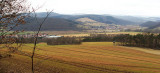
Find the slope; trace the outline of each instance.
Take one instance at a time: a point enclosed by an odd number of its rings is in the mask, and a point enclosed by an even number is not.
[[[160,71],[160,66],[159,68],[160,62],[160,55],[153,54],[144,52],[142,51],[131,49],[128,47],[113,46],[112,42],[86,42],[79,45],[57,45],[51,46],[44,44],[46,43],[41,43],[37,45],[37,50],[35,54],[35,71],[38,73],[42,72],[43,73],[47,73],[45,72],[51,73],[55,71],[57,71],[57,73],[147,73],[159,73]],[[30,71],[30,63],[31,65],[30,55],[32,51],[33,45],[31,44],[25,44],[21,52],[14,53],[14,57],[0,60],[0,69],[6,69],[6,71],[13,71],[13,73],[16,69],[18,73],[20,70],[21,72]],[[1,53],[3,49],[1,49]]]
[[[49,16],[51,17],[58,18],[62,18],[71,20],[75,20],[81,18],[88,18],[102,23],[111,24],[124,25],[128,25],[137,24],[137,23],[130,21],[117,18],[112,16],[100,15],[89,14],[79,15],[67,15],[61,14],[53,13]],[[41,17],[45,15],[45,13],[38,13],[37,15]]]
[[[74,21],[60,18],[47,18],[47,19],[43,25],[41,30],[44,31],[52,31],[53,30],[60,31],[64,30],[62,31],[67,30],[79,30],[81,29],[77,28],[76,24],[79,24],[75,22]],[[33,18],[32,17],[29,21],[29,23],[22,25],[21,25],[14,29],[15,30],[23,30],[23,29],[27,31],[37,31],[39,27],[39,25],[43,20],[45,18],[37,18],[37,20]],[[37,22],[38,20],[38,24]]]

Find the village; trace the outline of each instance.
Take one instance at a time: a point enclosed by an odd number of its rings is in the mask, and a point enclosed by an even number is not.
[[[20,38],[32,38],[36,37],[36,35],[32,33],[29,33],[25,34],[21,34],[11,35],[7,35],[7,37]],[[39,35],[38,33],[38,38],[58,38],[63,36],[51,35],[44,33],[40,33]]]

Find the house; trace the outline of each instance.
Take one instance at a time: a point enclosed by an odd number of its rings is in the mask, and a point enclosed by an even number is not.
[[[49,35],[44,38],[58,38],[63,36],[50,35]]]

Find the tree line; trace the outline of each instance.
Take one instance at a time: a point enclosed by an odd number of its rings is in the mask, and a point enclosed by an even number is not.
[[[126,46],[141,47],[149,48],[156,49],[160,49],[160,34],[147,33],[143,33],[143,34],[132,35],[126,34],[116,35],[118,36],[114,37],[114,39],[117,43],[117,45]]]
[[[90,36],[84,37],[83,42],[112,42],[113,41],[115,36],[118,36],[115,34],[90,34]]]
[[[141,47],[150,48],[156,49],[160,49],[160,34],[147,33],[143,33],[143,34],[132,35],[128,34],[90,34],[90,36],[84,37],[68,37],[52,38],[38,38],[37,44],[38,43],[43,42],[48,44],[49,45],[70,45],[81,44],[83,42],[116,42],[116,45],[123,46]],[[18,38],[15,40],[14,38],[15,43],[23,43],[25,44],[30,43],[34,43],[34,39],[36,38]],[[3,41],[3,43],[2,43],[2,39],[0,42],[2,44],[3,44],[6,42]]]
[[[38,43],[43,43],[41,42],[46,43],[48,44],[46,45],[67,45],[80,44],[82,43],[82,39],[78,37],[66,37],[52,38],[43,38],[39,37],[40,38],[36,38],[38,39],[37,42]],[[15,39],[15,43],[29,44],[33,44],[35,41],[34,42],[35,38],[33,37],[29,38],[17,38]],[[2,43],[0,40],[0,44],[3,44],[5,43]]]

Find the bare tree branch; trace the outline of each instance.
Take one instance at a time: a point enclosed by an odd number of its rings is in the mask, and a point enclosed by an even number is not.
[[[49,12],[47,12],[47,15],[42,22],[41,24],[40,22],[40,25],[38,29],[38,33],[37,31],[35,38],[34,46],[31,58],[32,60],[32,73],[34,73],[34,57],[37,43],[38,37],[40,31],[42,26],[46,20],[52,12],[53,10]],[[35,12],[35,16],[36,18],[36,14]]]

